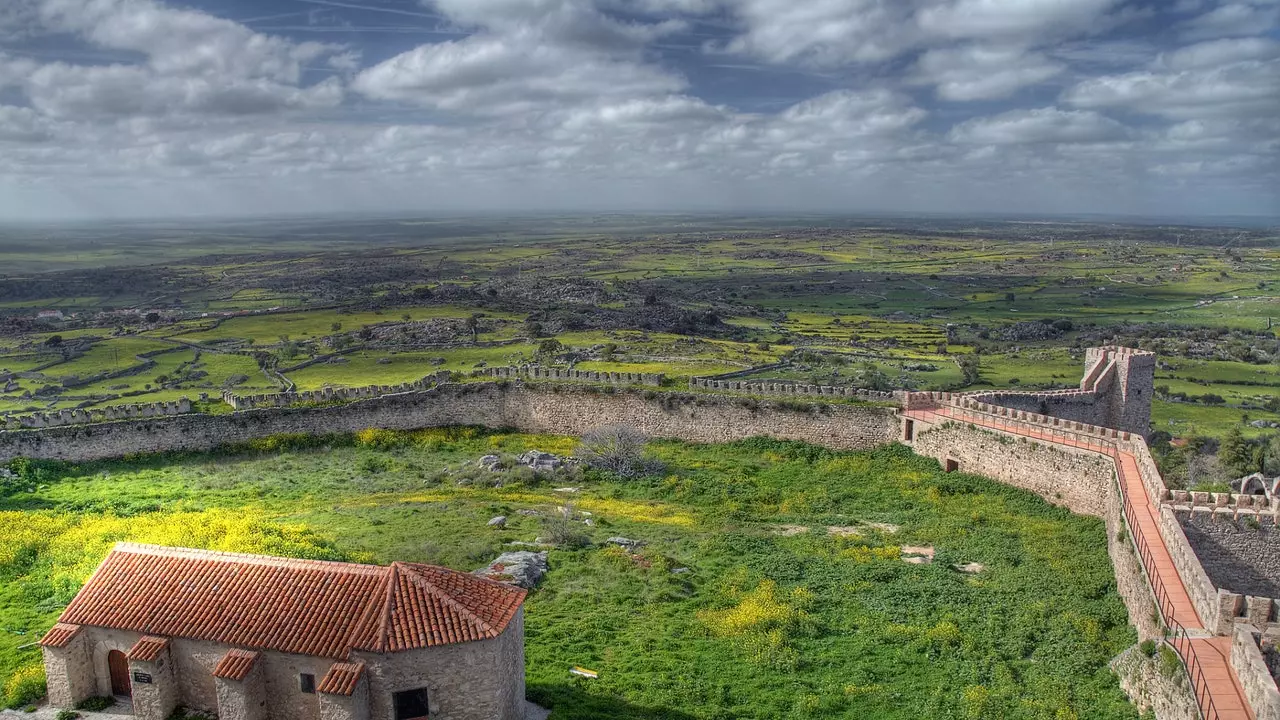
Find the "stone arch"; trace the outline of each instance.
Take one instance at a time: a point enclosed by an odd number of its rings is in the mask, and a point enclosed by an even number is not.
[[[94,676],[97,690],[96,694],[102,696],[112,696],[112,690],[108,662],[108,654],[113,651],[119,651],[127,656],[128,652],[132,647],[136,638],[132,641],[127,639],[116,637],[101,637],[94,644],[92,656]]]

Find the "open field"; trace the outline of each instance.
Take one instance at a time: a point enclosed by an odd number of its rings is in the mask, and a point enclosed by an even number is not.
[[[548,515],[566,503],[595,522],[576,526],[596,545],[550,551],[551,572],[525,606],[529,697],[553,710],[552,718],[788,718],[873,717],[1136,718],[1106,663],[1135,639],[1115,587],[1100,520],[1071,515],[1024,492],[977,477],[942,473],[937,464],[896,446],[864,453],[832,452],[803,444],[755,440],[727,445],[650,444],[666,470],[648,479],[626,481],[589,471],[582,477],[526,478],[495,488],[455,482],[479,455],[541,449],[562,454],[574,451],[573,438],[505,434],[464,428],[326,438],[316,442],[285,438],[256,442],[256,450],[65,467],[39,465],[33,487],[0,497],[0,678],[39,662],[37,649],[16,650],[40,635],[114,540],[129,540],[321,558],[439,563],[467,571],[486,564],[511,541],[529,541],[548,532],[543,519],[518,514],[521,509]],[[908,564],[899,557],[903,545],[930,546],[937,552],[932,564]],[[616,534],[648,543],[633,555],[602,542]],[[573,664],[600,671],[595,682],[569,676]],[[986,566],[977,575],[958,572],[952,565],[972,562]],[[553,489],[569,481],[583,490],[569,496]],[[505,529],[485,525],[498,513],[510,518]]]

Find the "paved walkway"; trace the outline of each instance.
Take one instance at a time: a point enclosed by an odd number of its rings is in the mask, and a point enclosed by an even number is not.
[[[1187,631],[1189,642],[1180,644],[1178,650],[1189,668],[1199,668],[1192,671],[1194,688],[1202,711],[1208,720],[1255,720],[1239,681],[1229,663],[1231,637],[1209,637],[1165,544],[1157,522],[1159,507],[1149,496],[1132,454],[1090,439],[1080,438],[1066,439],[1022,425],[1002,422],[999,418],[950,407],[943,407],[933,410],[914,410],[903,413],[907,417],[935,424],[950,419],[970,423],[994,430],[1103,454],[1115,460],[1128,524],[1136,546],[1145,547],[1143,563],[1167,623],[1174,621]]]

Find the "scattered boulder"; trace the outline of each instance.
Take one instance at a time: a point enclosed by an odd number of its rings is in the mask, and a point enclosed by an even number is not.
[[[563,467],[565,463],[561,458],[553,454],[544,452],[539,450],[530,450],[520,455],[517,461],[519,464],[527,466],[538,472],[552,471]]]
[[[630,539],[625,537],[617,536],[610,537],[605,541],[608,543],[620,546],[627,550],[632,551],[647,544],[643,541]]]
[[[490,454],[481,457],[477,462],[478,467],[492,472],[498,470],[501,460],[501,458],[497,455]]]
[[[952,567],[957,571],[968,574],[977,574],[982,572],[987,568],[983,564],[975,562],[971,562],[963,564],[954,564]]]
[[[555,488],[552,492],[577,493],[582,489],[579,487],[563,487],[561,488]]]
[[[391,364],[392,361],[391,358],[384,357],[379,359],[375,362],[380,365],[386,365]]]
[[[501,528],[505,527],[507,520],[506,516],[499,515],[492,518],[486,524],[491,527]]]
[[[487,566],[474,572],[478,576],[528,589],[534,588],[548,570],[547,552],[519,551],[504,552]]]
[[[542,513],[536,510],[532,509],[519,509],[515,512],[520,515],[530,517],[539,517]]]
[[[691,568],[687,567],[679,567],[671,570],[671,573],[678,575],[687,574],[692,572]]]

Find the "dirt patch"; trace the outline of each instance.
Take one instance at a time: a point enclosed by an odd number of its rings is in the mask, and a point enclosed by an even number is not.
[[[901,557],[903,561],[912,564],[921,564],[926,565],[932,563],[936,552],[934,547],[930,546],[901,546]]]
[[[783,525],[776,527],[773,531],[774,533],[785,537],[789,537],[799,535],[808,532],[809,528],[805,526],[795,525]]]

